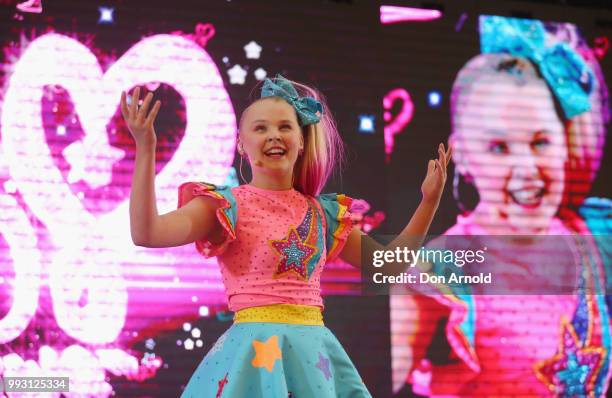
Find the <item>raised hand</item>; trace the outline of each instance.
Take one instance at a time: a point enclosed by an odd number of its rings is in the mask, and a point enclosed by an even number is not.
[[[452,147],[449,147],[446,151],[444,144],[440,143],[438,150],[439,157],[436,159],[429,160],[427,172],[426,176],[422,184],[421,189],[423,196],[423,200],[437,205],[442,195],[447,176],[447,166],[450,161],[452,152]]]
[[[127,105],[126,97],[126,93],[122,91],[121,102],[121,109],[122,115],[127,124],[129,130],[135,140],[137,146],[155,147],[156,143],[156,136],[154,128],[154,122],[161,105],[159,100],[156,101],[150,112],[147,111],[154,95],[150,92],[146,95],[142,105],[138,107],[140,95],[140,87],[136,87],[132,94],[130,106]]]

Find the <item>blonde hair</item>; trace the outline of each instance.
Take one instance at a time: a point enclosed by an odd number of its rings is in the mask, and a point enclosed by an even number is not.
[[[302,155],[298,157],[293,170],[293,188],[306,195],[318,196],[337,167],[341,168],[345,160],[344,153],[344,144],[337,129],[336,123],[323,95],[317,90],[304,84],[289,80],[301,97],[306,96],[316,99],[323,105],[323,113],[318,123],[301,127],[302,134],[304,141],[304,149]],[[261,82],[252,90],[259,94]],[[241,128],[245,112],[243,112],[239,121],[239,127]],[[248,106],[262,99],[258,96]],[[278,98],[284,101],[281,97],[266,97],[270,98]]]

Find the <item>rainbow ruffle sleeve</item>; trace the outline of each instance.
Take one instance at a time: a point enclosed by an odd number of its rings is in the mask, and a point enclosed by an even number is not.
[[[351,216],[350,209],[353,199],[347,196],[340,194],[331,193],[321,195],[316,198],[324,212],[326,224],[326,241],[327,261],[333,261],[339,254],[344,246],[353,226],[353,222]]]
[[[237,210],[236,201],[229,187],[215,185],[202,182],[186,182],[179,186],[178,208],[183,206],[196,196],[205,196],[220,200],[221,205],[216,211],[216,216],[221,225],[224,230],[225,238],[219,243],[213,243],[205,239],[195,241],[197,251],[205,257],[212,257],[222,254],[230,243],[236,239],[235,226],[236,226]]]

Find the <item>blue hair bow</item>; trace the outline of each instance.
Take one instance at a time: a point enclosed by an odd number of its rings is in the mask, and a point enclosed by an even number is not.
[[[320,115],[323,114],[323,108],[321,103],[312,97],[300,97],[293,84],[278,73],[273,82],[271,79],[265,79],[261,92],[261,98],[276,96],[285,99],[289,104],[293,106],[297,114],[300,126],[303,126],[318,123],[320,120]]]
[[[565,43],[558,43],[552,46],[546,46],[545,41],[546,32],[542,22],[535,20],[522,19],[493,16],[480,16],[481,53],[505,53],[526,58],[536,64],[540,72],[551,88],[567,118],[573,117],[591,109],[589,95],[593,89],[594,75],[589,67],[578,53]]]

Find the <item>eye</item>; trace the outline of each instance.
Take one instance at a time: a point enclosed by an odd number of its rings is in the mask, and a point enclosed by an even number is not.
[[[505,154],[509,152],[509,149],[507,144],[503,141],[494,141],[489,144],[489,151],[493,153]]]
[[[550,146],[550,140],[547,138],[537,138],[539,139],[535,139],[532,143],[532,146],[539,149],[546,148],[549,144]]]
[[[265,130],[265,126],[261,125],[257,125],[256,127],[255,125],[254,131],[261,131]]]
[[[287,124],[283,124],[282,126],[281,124],[281,130],[290,130],[292,128],[291,125]]]

